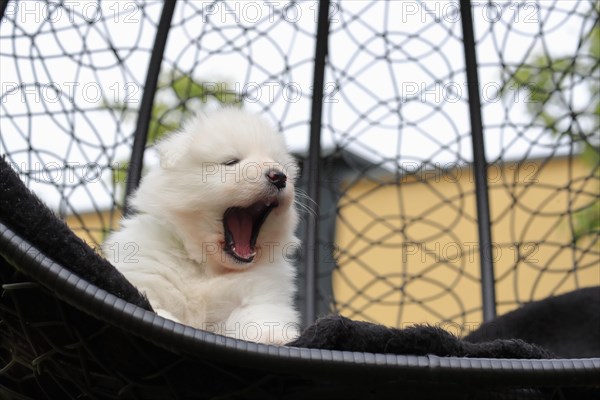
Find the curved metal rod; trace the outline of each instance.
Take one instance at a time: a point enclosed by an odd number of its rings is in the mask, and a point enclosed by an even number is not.
[[[486,322],[495,318],[496,314],[495,280],[492,253],[492,240],[490,224],[490,217],[487,178],[487,164],[485,153],[479,86],[476,51],[471,4],[470,0],[462,0],[460,4],[460,10],[463,35],[463,41],[466,71],[468,84],[468,93],[475,178],[475,185],[479,242],[483,318]]]
[[[325,67],[328,50],[329,26],[329,0],[321,0],[319,6],[314,68],[313,83],[313,93],[311,110],[310,139],[308,158],[306,163],[307,175],[307,196],[314,201],[315,208],[319,210],[320,198],[320,176],[319,172],[321,156],[321,141],[323,94]],[[308,215],[307,224],[304,236],[303,257],[305,272],[305,309],[303,310],[304,324],[308,325],[315,321],[317,306],[317,269],[319,262],[318,242],[319,236],[319,226],[318,215]]]
[[[361,379],[398,384],[403,384],[402,377],[425,384],[433,382],[472,385],[475,380],[478,385],[494,384],[506,387],[538,386],[545,387],[597,387],[600,368],[600,358],[576,359],[501,359],[383,354],[274,346],[243,341],[206,332],[165,319],[150,311],[145,310],[87,282],[42,253],[29,242],[0,222],[0,255],[17,270],[24,273],[59,299],[100,321],[108,323],[135,337],[139,337],[167,350],[204,363],[217,362],[237,368],[248,368],[256,371],[257,364],[268,374],[295,374],[305,379],[331,380],[347,384],[349,379]]]
[[[176,1],[165,1],[163,7],[148,68],[144,87],[144,91],[138,116],[131,157],[128,169],[126,184],[126,195],[124,209],[124,215],[128,215],[131,211],[128,200],[131,194],[137,189],[141,176],[143,165],[143,159],[147,141],[148,131],[150,123],[155,95],[165,47],[176,3]]]

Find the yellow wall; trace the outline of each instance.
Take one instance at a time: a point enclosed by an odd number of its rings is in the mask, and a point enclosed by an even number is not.
[[[332,276],[334,296],[338,310],[349,317],[400,326],[423,322],[436,323],[451,321],[464,326],[476,326],[482,319],[480,294],[474,180],[471,170],[465,169],[447,173],[432,171],[418,175],[422,179],[407,178],[398,185],[362,180],[349,185],[341,202],[336,230],[337,244],[340,249],[339,266]],[[526,162],[517,170],[516,165],[492,166],[489,171],[490,195],[498,313],[502,314],[516,307],[518,303],[568,291],[578,286],[600,285],[599,237],[580,241],[572,247],[568,219],[560,215],[570,209],[594,202],[599,194],[598,179],[582,179],[590,174],[590,169],[578,160],[555,159],[548,163]],[[569,180],[573,182],[569,191],[565,189]],[[573,260],[577,261],[578,269],[573,269]],[[518,261],[518,253],[527,255]]]

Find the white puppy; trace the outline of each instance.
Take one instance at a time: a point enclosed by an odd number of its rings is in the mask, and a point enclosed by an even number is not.
[[[145,176],[132,199],[135,214],[122,221],[121,230],[112,234],[103,245],[105,255],[125,276],[145,294],[158,314],[194,327],[241,339],[266,343],[282,344],[297,338],[299,316],[293,305],[295,270],[290,260],[300,244],[294,233],[298,220],[294,202],[294,185],[297,167],[287,150],[282,136],[263,120],[239,109],[226,108],[204,118],[195,119],[157,144],[161,164]]]

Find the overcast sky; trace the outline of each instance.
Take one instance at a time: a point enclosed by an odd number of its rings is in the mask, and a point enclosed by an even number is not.
[[[74,1],[59,9],[41,2],[10,2],[0,28],[1,132],[0,153],[11,153],[11,161],[32,169],[62,164],[66,160],[74,166],[104,165],[129,158],[133,120],[119,121],[102,106],[106,99],[138,106],[162,2],[147,2],[145,6],[129,1],[103,1],[99,10],[94,2]],[[326,150],[339,145],[375,163],[389,162],[385,165],[426,160],[442,165],[472,161],[461,29],[457,2],[388,2],[348,1],[332,4],[329,64],[326,74],[323,143]],[[252,111],[262,112],[282,130],[291,148],[299,153],[307,150],[313,62],[318,2],[310,0],[295,5],[284,2],[254,1],[218,3],[197,1],[177,3],[162,69],[172,70],[174,65],[201,81],[230,81],[236,90],[249,94],[245,107]],[[474,10],[484,121],[486,128],[486,154],[489,160],[544,156],[557,139],[533,129],[520,134],[513,128],[502,127],[508,120],[515,126],[529,122],[522,93],[509,106],[496,94],[501,82],[499,63],[520,63],[546,48],[554,55],[574,55],[589,2],[520,2],[477,2]],[[80,210],[111,204],[110,177],[104,170],[94,185],[67,187],[79,178],[64,174],[55,180],[67,186],[61,194],[48,181],[48,173],[29,183],[54,209],[66,198]],[[590,101],[584,90],[572,100],[585,104]],[[94,181],[94,168],[80,169],[75,174],[87,174]],[[41,151],[34,156],[27,152],[29,145]]]

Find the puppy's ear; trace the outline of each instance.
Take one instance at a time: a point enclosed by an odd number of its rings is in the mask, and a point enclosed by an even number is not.
[[[156,144],[156,148],[158,151],[160,159],[160,166],[165,169],[172,168],[183,156],[188,149],[191,143],[191,136],[182,132],[175,132],[162,139]]]

